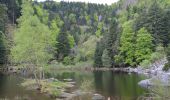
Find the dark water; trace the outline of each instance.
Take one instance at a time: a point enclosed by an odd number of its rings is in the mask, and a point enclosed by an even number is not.
[[[82,72],[62,71],[58,72],[54,71],[49,72],[51,73],[46,73],[46,77],[50,78],[52,77],[56,78],[60,80],[71,78],[72,79],[76,82],[76,86],[78,90],[85,81],[91,82],[91,89],[90,87],[89,91],[94,91],[94,93],[98,93],[101,94],[107,98],[112,98],[109,100],[137,100],[137,98],[147,92],[147,91],[142,88],[136,84],[141,80],[146,78],[145,77],[140,75],[132,74],[119,73],[115,73],[111,71],[101,72]],[[37,91],[33,91],[27,90],[20,86],[19,85],[22,81],[22,79],[14,75],[6,76],[0,75],[0,100],[54,100],[47,96],[39,93]],[[82,99],[85,100],[87,99]]]
[[[16,75],[12,75],[8,76],[0,75],[0,100],[53,100],[47,96],[44,95],[39,93],[38,91],[33,91],[27,90],[24,88],[20,86],[21,81],[22,83],[22,78],[17,77]]]
[[[101,72],[103,71],[93,72],[73,72],[69,71],[71,72],[62,72],[58,73],[54,72],[50,72],[50,74],[48,74],[48,77],[52,77],[52,76],[58,79],[63,79],[70,78],[77,82],[78,89],[84,81],[90,81],[92,82],[92,86],[91,90],[94,90],[96,94],[97,93],[101,94],[106,97],[104,98],[109,98],[112,100],[136,100],[142,95],[148,92],[144,89],[139,86],[138,83],[141,80],[145,79],[147,77],[140,75],[134,74],[120,73],[116,73],[111,71]]]

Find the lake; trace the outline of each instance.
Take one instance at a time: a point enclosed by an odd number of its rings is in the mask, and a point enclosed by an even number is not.
[[[52,78],[52,77],[56,78],[60,80],[67,79],[74,79],[72,80],[76,82],[76,85],[75,90],[80,90],[78,89],[82,87],[83,82],[90,82],[91,86],[92,87],[88,90],[102,95],[107,99],[108,98],[110,98],[110,100],[138,100],[136,99],[148,92],[146,89],[140,87],[138,84],[139,81],[145,79],[146,77],[142,75],[132,74],[116,72],[108,71],[97,71],[93,72],[83,71],[51,71],[46,73],[46,78]],[[37,92],[39,91],[35,91],[27,90],[19,85],[22,81],[22,78],[15,75],[11,75],[7,76],[3,75],[0,75],[0,100],[54,100],[43,94]],[[82,99],[85,100],[87,99]]]

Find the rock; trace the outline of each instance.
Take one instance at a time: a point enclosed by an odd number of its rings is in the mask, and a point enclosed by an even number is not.
[[[104,96],[103,96],[99,94],[94,94],[94,97],[93,95],[92,100],[105,100]]]
[[[145,79],[147,80],[143,80],[138,83],[138,85],[142,86],[140,87],[149,88],[147,87],[152,86],[151,79]]]
[[[74,96],[74,95],[70,93],[66,93],[64,92],[60,94],[61,95],[57,97],[61,98],[69,98]]]
[[[153,78],[140,81],[138,84],[139,85],[142,87],[147,88],[161,86],[166,87],[170,87],[169,81],[170,83],[170,77],[167,75],[165,74],[159,77],[155,77]]]
[[[76,90],[78,91],[71,92],[77,96],[86,95],[87,94],[91,94],[91,92],[85,92],[80,90]]]
[[[72,88],[76,85],[69,84],[68,85],[67,83],[66,88]]]
[[[66,82],[69,84],[75,85],[77,83],[75,82]]]
[[[62,79],[66,82],[72,82],[74,80],[72,79]]]
[[[49,82],[54,82],[59,80],[54,78],[50,78],[46,80]]]

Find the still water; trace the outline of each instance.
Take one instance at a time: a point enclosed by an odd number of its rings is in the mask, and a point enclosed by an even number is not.
[[[68,79],[68,78],[71,79],[76,82],[76,89],[78,90],[81,86],[84,81],[90,81],[92,85],[90,86],[92,86],[89,91],[94,91],[94,93],[98,93],[104,96],[106,97],[104,98],[110,98],[110,100],[137,100],[137,98],[146,93],[147,93],[147,90],[144,89],[139,86],[138,85],[137,83],[141,80],[146,78],[145,76],[134,74],[120,73],[116,73],[111,71],[107,71],[103,72],[104,71],[88,72],[83,72],[63,71],[57,72],[55,71],[51,71],[47,73],[46,72],[46,77],[49,78],[53,77],[59,79],[59,80]],[[19,85],[22,81],[22,78],[18,78],[17,76],[13,75],[8,76],[0,75],[0,100],[54,100],[43,94],[38,93],[37,91],[33,91],[27,90],[22,87]],[[85,100],[87,99],[82,99]]]

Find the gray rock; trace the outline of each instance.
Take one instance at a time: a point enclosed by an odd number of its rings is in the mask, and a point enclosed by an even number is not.
[[[154,85],[151,83],[151,79],[145,79],[147,80],[143,80],[138,83],[138,85],[142,86],[140,87],[149,88],[147,87]]]
[[[77,83],[75,82],[66,82],[69,84],[75,85]]]
[[[99,94],[94,94],[94,97],[93,95],[92,100],[105,100],[105,97]]]
[[[54,78],[50,78],[46,80],[49,82],[54,82],[59,80]]]
[[[87,94],[91,94],[91,92],[86,92],[79,90],[75,91],[72,93],[75,94],[77,96],[86,95]]]
[[[66,93],[64,92],[60,94],[59,98],[70,98],[74,96],[74,95],[70,93]]]

